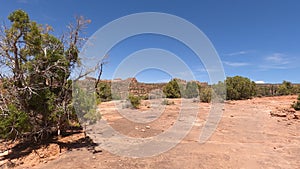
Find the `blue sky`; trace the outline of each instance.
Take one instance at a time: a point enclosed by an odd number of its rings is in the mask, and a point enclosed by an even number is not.
[[[31,19],[43,24],[48,24],[53,26],[55,33],[59,34],[66,30],[66,25],[73,20],[74,16],[78,15],[82,15],[93,21],[85,31],[87,37],[91,36],[93,33],[106,24],[120,17],[131,14],[141,12],[160,12],[172,14],[185,19],[197,26],[199,29],[203,31],[213,44],[220,57],[223,64],[226,76],[232,76],[239,75],[247,77],[254,81],[262,81],[270,83],[281,83],[284,79],[296,83],[300,83],[300,22],[299,18],[300,14],[300,1],[294,0],[253,0],[249,1],[229,0],[220,1],[216,0],[184,0],[113,0],[108,1],[88,0],[84,1],[74,0],[53,0],[49,1],[43,0],[0,0],[0,19],[8,22],[6,18],[13,10],[22,9],[29,13]],[[136,51],[147,48],[159,48],[167,50],[179,56],[190,68],[199,81],[210,81],[207,73],[195,54],[183,44],[173,39],[161,36],[148,34],[136,36],[125,40],[114,47],[109,53],[108,63],[104,68],[103,78],[108,79],[112,77],[116,68],[125,57]],[[165,81],[171,78],[167,73],[156,70],[147,70],[137,75],[138,80],[148,82],[156,82]],[[177,77],[181,78],[185,77],[184,72],[178,72]]]

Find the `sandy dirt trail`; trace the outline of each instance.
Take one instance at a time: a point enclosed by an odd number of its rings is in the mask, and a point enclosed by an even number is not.
[[[112,168],[121,169],[181,169],[222,168],[267,169],[276,168],[295,169],[300,168],[300,120],[286,117],[272,117],[269,112],[284,108],[290,108],[291,102],[296,99],[296,96],[282,96],[284,97],[262,98],[257,98],[249,100],[226,102],[223,116],[216,130],[210,139],[206,143],[202,144],[198,143],[199,134],[206,120],[210,108],[210,104],[200,103],[190,103],[193,104],[200,104],[198,119],[191,131],[177,146],[169,151],[154,157],[144,158],[135,158],[121,157],[110,153],[104,150],[102,152],[94,154],[84,148],[68,152],[61,155],[58,159],[34,167],[37,168],[49,169],[56,168],[64,169],[71,168],[75,169],[80,168],[91,168],[108,169]],[[101,104],[103,114],[103,118],[108,120],[109,124],[122,133],[132,137],[147,137],[156,135],[162,132],[173,124],[176,119],[179,101],[174,99],[175,105],[169,105],[166,110],[159,119],[149,124],[150,129],[144,129],[146,124],[135,124],[123,118],[116,113],[112,103],[107,103]],[[25,164],[19,168],[26,168]]]

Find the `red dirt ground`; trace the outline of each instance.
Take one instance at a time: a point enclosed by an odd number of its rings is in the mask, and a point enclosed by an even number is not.
[[[169,169],[180,169],[185,168],[190,169],[213,168],[211,169],[222,168],[284,168],[288,169],[293,168],[300,168],[300,120],[295,117],[300,112],[295,112],[290,108],[292,102],[296,100],[297,96],[282,96],[278,97],[255,98],[250,100],[234,101],[229,101],[225,103],[225,110],[221,120],[216,130],[208,141],[203,144],[198,143],[199,134],[206,120],[210,108],[210,104],[204,103],[190,103],[193,104],[200,104],[198,119],[191,131],[178,145],[169,151],[153,157],[143,158],[135,158],[123,157],[112,154],[105,150],[95,153],[83,146],[75,146],[70,149],[63,147],[61,154],[59,151],[59,145],[55,143],[51,143],[32,152],[22,158],[11,160],[19,166],[15,168],[37,168],[50,169],[55,168],[64,169],[71,168],[75,169],[84,168],[92,168],[107,169],[111,168],[130,169],[148,169],[152,168]],[[123,134],[133,137],[143,138],[158,135],[174,124],[178,114],[180,100],[174,99],[174,105],[168,105],[165,112],[156,120],[148,124],[136,124],[125,119],[117,113],[112,102],[102,103],[100,106],[103,117],[113,128]],[[77,133],[58,140],[62,143],[82,144],[83,134]],[[141,110],[147,110],[149,107],[147,101],[142,102]],[[5,163],[8,164],[7,160],[1,160],[0,165]],[[2,165],[4,169],[8,165]]]

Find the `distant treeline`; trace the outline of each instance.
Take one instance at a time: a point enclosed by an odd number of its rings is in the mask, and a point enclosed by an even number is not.
[[[298,94],[300,90],[300,84],[292,84],[292,83],[284,80],[282,84],[257,84],[256,90],[257,94],[258,97],[267,96],[278,96],[285,95]]]
[[[282,84],[257,84],[248,78],[240,76],[235,76],[233,77],[227,77],[225,82],[219,82],[218,84],[210,85],[206,83],[201,83],[197,81],[186,81],[179,79],[173,79],[169,82],[164,84],[149,84],[147,87],[147,84],[137,82],[134,78],[130,79],[129,85],[127,89],[130,94],[141,97],[143,99],[147,99],[152,96],[149,96],[150,89],[154,90],[161,89],[163,92],[166,98],[178,98],[182,97],[187,98],[199,98],[203,102],[210,102],[214,94],[217,94],[223,96],[225,100],[235,100],[248,99],[254,97],[279,96],[296,94],[300,93],[300,84],[293,84],[287,81],[283,81]],[[122,97],[117,95],[120,93],[112,94],[111,89],[111,81],[100,81],[98,92],[99,90],[98,96],[101,101],[108,101],[113,99],[111,98],[119,99]]]

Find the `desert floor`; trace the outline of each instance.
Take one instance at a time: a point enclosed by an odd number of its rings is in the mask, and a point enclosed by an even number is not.
[[[288,169],[293,168],[300,168],[300,118],[299,113],[290,108],[292,102],[296,100],[297,96],[283,96],[279,97],[269,97],[238,101],[227,101],[224,106],[222,117],[216,129],[210,138],[204,143],[198,143],[199,136],[207,120],[211,104],[190,102],[190,107],[195,107],[199,106],[197,119],[193,124],[192,128],[184,139],[179,142],[175,147],[170,150],[152,157],[134,158],[121,156],[111,153],[100,147],[96,147],[96,151],[83,146],[74,146],[70,149],[64,149],[60,154],[58,147],[55,143],[48,144],[47,147],[43,147],[36,151],[38,153],[30,153],[27,157],[22,157],[22,161],[17,168],[39,168],[48,169],[57,168],[61,169],[92,168],[109,169],[113,168],[128,169],[174,169],[229,168],[284,168]],[[181,101],[177,99],[172,100],[175,104],[166,106],[164,111],[157,120],[147,123],[135,123],[126,119],[119,114],[113,102],[108,102],[102,103],[99,107],[102,114],[102,120],[104,120],[117,131],[122,134],[134,138],[147,138],[159,135],[176,123],[180,109]],[[83,135],[81,132],[67,137],[61,138],[62,142],[76,144],[77,139],[82,139]],[[121,109],[128,112],[146,111],[151,108],[149,101],[143,101],[140,110],[134,110],[126,108]],[[144,151],[148,151],[145,147]]]

